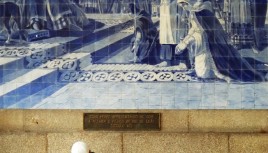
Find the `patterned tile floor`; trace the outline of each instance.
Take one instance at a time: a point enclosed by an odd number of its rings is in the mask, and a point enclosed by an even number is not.
[[[267,87],[268,83],[262,83],[258,84],[254,83],[244,84],[229,84],[222,82],[212,82],[208,83],[194,82],[185,83],[169,82],[139,83],[131,83],[121,82],[117,83],[106,82],[102,83],[81,83],[57,84],[49,87],[15,104],[8,107],[9,108],[22,108],[45,109],[268,109],[268,91]]]

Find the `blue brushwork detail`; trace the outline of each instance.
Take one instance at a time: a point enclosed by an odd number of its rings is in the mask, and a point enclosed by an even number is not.
[[[94,64],[98,63],[96,62],[104,58],[106,58],[113,54],[115,52],[119,52],[125,49],[126,48],[130,47],[126,45],[124,46],[121,44],[125,44],[129,42],[133,36],[134,35],[131,35],[114,43],[98,51],[96,51],[90,55],[92,55],[92,63]]]
[[[0,94],[0,109],[14,108],[57,109],[195,109],[267,109],[268,52],[267,19],[267,0],[261,0],[249,1],[233,0],[225,3],[217,0],[207,0],[195,2],[191,1],[182,4],[178,1],[168,1],[169,5],[162,5],[160,1],[145,0],[141,1],[114,1],[108,4],[105,0],[96,1],[88,0],[76,0],[60,4],[61,0],[36,1],[32,0],[26,0],[24,5],[7,0],[0,2]],[[70,75],[68,81],[63,74]]]
[[[19,87],[12,91],[2,96],[1,96],[3,100],[4,104],[4,107],[8,107],[16,103],[20,100],[28,97],[50,86],[55,84],[55,81],[50,80],[50,82],[44,82],[44,78],[42,77],[40,77],[33,81],[20,87]],[[53,76],[54,80],[58,79],[57,78],[57,71],[53,71],[55,72],[50,73],[46,76],[43,77],[47,77]]]

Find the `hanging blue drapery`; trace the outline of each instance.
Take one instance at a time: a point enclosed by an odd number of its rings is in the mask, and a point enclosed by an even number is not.
[[[99,13],[112,13],[113,3],[114,5],[115,0],[97,0],[98,3]]]
[[[152,9],[151,0],[134,0],[137,6],[140,10],[144,10],[145,11],[149,14],[151,15],[152,11]]]

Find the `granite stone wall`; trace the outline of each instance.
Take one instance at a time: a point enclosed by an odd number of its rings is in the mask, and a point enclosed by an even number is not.
[[[266,110],[168,110],[0,110],[0,153],[65,153],[70,152],[71,145],[78,140],[82,140],[88,143],[92,151],[98,153],[134,153],[138,152],[143,153],[175,153],[241,153],[253,152],[260,153],[266,153],[268,150],[268,111]],[[120,112],[161,113],[161,131],[148,132],[124,131],[83,131],[83,113],[86,112]]]

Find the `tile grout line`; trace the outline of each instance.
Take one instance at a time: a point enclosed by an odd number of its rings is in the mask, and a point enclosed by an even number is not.
[[[230,134],[226,135],[228,136],[227,139],[227,146],[228,144],[227,148],[228,146],[228,153],[232,152],[230,150]]]
[[[22,131],[25,132],[26,132],[25,127],[25,111],[27,110],[21,110],[23,111],[23,115],[22,120],[23,124]]]
[[[124,133],[121,133],[121,152],[124,153]]]
[[[47,153],[48,153],[48,146],[49,148],[48,143],[48,133],[45,133],[45,143],[46,143],[45,147],[46,145],[45,149]]]
[[[187,128],[189,134],[190,132],[190,110],[188,110],[187,119]]]

